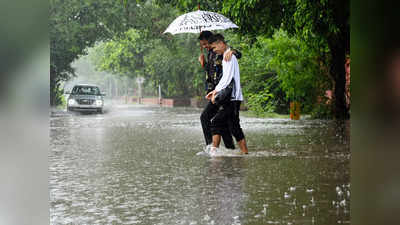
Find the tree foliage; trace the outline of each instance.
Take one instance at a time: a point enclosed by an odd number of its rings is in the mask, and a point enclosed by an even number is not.
[[[349,50],[350,45],[349,6],[349,0],[235,0],[223,0],[221,6],[216,4],[213,11],[219,12],[228,17],[239,26],[238,30],[242,39],[246,40],[245,43],[251,46],[259,41],[259,37],[271,38],[276,29],[282,29],[286,31],[289,36],[294,36],[295,39],[306,44],[308,49],[315,55],[311,58],[309,63],[315,65],[319,65],[319,71],[324,71],[317,74],[322,81],[328,77],[332,80],[330,87],[323,86],[319,87],[319,92],[325,91],[322,88],[329,88],[334,90],[334,106],[333,110],[337,118],[348,118],[349,114],[345,104],[344,90],[345,82],[344,59]],[[192,10],[195,5],[196,1],[192,0],[160,0],[156,2],[176,4],[178,8],[186,12]],[[300,82],[290,82],[290,85],[301,85],[299,86],[288,87],[289,83],[281,83],[282,87],[286,90],[298,90],[307,85]],[[256,88],[259,84],[250,82],[254,87],[243,85],[251,92],[265,90],[262,88]],[[209,5],[210,1],[200,1],[200,5]],[[285,63],[284,65],[289,67],[299,63]],[[258,76],[265,76],[265,71],[260,73],[254,73]],[[308,80],[307,73],[303,73],[305,80]],[[259,60],[250,55],[251,60],[257,61]],[[244,59],[249,56],[244,55]]]
[[[90,0],[82,2],[77,0],[66,1],[52,0],[50,10],[51,66],[51,81],[52,93],[57,93],[59,81],[66,80],[75,73],[69,64],[87,51],[85,49],[98,43],[91,57],[98,69],[110,72],[118,76],[145,77],[147,86],[152,87],[162,86],[163,96],[169,97],[203,95],[204,75],[197,61],[198,51],[197,36],[180,34],[172,36],[163,32],[177,16],[197,9],[199,4],[201,10],[215,11],[223,14],[239,25],[239,29],[226,34],[232,45],[244,53],[240,62],[243,89],[250,108],[256,111],[272,111],[287,112],[288,102],[295,99],[301,99],[304,110],[309,112],[319,97],[323,96],[326,89],[333,89],[335,94],[335,110],[337,118],[346,118],[349,112],[344,103],[344,87],[345,83],[344,62],[345,53],[349,50],[349,0],[343,0],[226,0],[222,1],[212,0],[146,0],[140,1],[116,0]]]
[[[280,83],[280,86],[285,93],[287,98],[293,101],[298,101],[302,102],[304,112],[309,113],[317,101],[318,96],[323,96],[329,82],[326,76],[322,76],[323,73],[317,60],[318,55],[315,49],[310,48],[302,41],[294,37],[289,37],[285,31],[281,30],[277,30],[274,34],[272,38],[261,40],[270,51],[272,56],[267,66],[272,70],[277,72]]]
[[[241,51],[243,56],[239,61],[240,68],[241,82],[244,95],[250,110],[254,111],[257,114],[262,114],[266,112],[288,113],[288,103],[285,92],[282,90],[280,82],[277,78],[277,73],[268,67],[268,64],[273,57],[272,53],[264,41],[267,37],[259,37],[255,42],[246,36],[236,35],[228,33],[225,35],[231,37],[228,43]]]
[[[293,100],[309,96],[309,90],[313,88],[313,83],[319,75],[318,66],[315,61],[316,55],[300,41],[294,38],[290,38],[284,30],[278,30],[271,39],[260,39],[259,41],[269,49],[272,57],[267,66],[272,70],[276,71],[278,75],[278,78],[281,82],[281,86],[288,98]]]
[[[222,13],[226,15],[239,25],[239,29],[240,33],[247,35],[251,34],[254,38],[258,35],[271,36],[276,28],[282,28],[287,31],[292,35],[297,35],[304,40],[312,47],[316,47],[321,46],[335,39],[342,42],[349,50],[349,0],[278,0],[224,0],[223,3]]]
[[[144,1],[110,0],[89,0],[85,1],[77,0],[71,0],[67,1],[61,0],[50,0],[49,28],[50,44],[50,104],[54,105],[58,104],[61,91],[60,86],[61,82],[69,79],[75,75],[71,63],[79,57],[86,54],[86,49],[92,46],[98,41],[103,40],[107,40],[115,36],[118,36],[130,28],[134,27],[147,26],[137,19],[141,14],[139,12]]]
[[[195,95],[199,95],[205,82],[201,79],[202,73],[197,61],[198,47],[197,35],[189,34],[181,34],[173,36],[162,33],[173,19],[179,15],[178,11],[171,6],[165,5],[162,7],[151,2],[148,2],[142,6],[141,10],[143,17],[141,20],[148,25],[135,28],[132,28],[108,41],[100,44],[95,48],[96,53],[92,57],[94,63],[99,70],[107,71],[119,76],[140,77],[145,78],[144,86],[157,90],[158,85],[161,85],[162,95],[165,97],[190,97]]]
[[[217,12],[221,10],[223,2],[219,0],[200,0],[202,1],[196,0],[156,0],[157,3],[161,5],[170,5],[176,7],[182,13],[187,13],[196,10],[200,7],[200,10]]]
[[[190,97],[200,93],[204,82],[199,82],[202,73],[196,57],[193,53],[198,51],[196,38],[192,35],[183,35],[177,36],[168,43],[159,38],[146,38],[143,32],[131,29],[120,39],[103,43],[96,46],[92,59],[98,70],[107,71],[119,76],[127,76],[132,78],[141,77],[145,78],[145,83],[149,88],[156,89],[160,84],[162,88],[162,93],[164,97]]]
[[[204,85],[204,79],[202,71],[197,61],[197,51],[198,51],[196,38],[192,35],[181,35],[174,37],[174,40],[168,45],[163,45],[158,42],[153,43],[154,47],[150,51],[144,58],[146,70],[146,76],[156,84],[161,84],[163,88],[164,92],[163,94],[168,97],[191,97],[191,96],[203,94],[201,90]]]
[[[303,113],[310,113],[313,109],[317,100],[329,86],[329,80],[327,76],[322,75],[323,72],[317,60],[318,54],[316,50],[311,48],[301,40],[295,37],[289,36],[287,32],[282,29],[275,30],[273,37],[263,36],[258,36],[252,45],[248,44],[250,40],[244,36],[240,36],[236,35],[231,41],[233,46],[239,46],[244,56],[240,61],[241,81],[246,99],[250,109],[260,114],[273,111],[281,113],[288,113],[289,101],[301,101],[303,106]]]
[[[291,27],[292,22],[290,18],[294,11],[296,6],[295,4],[296,0],[224,0],[223,3],[222,13],[232,19],[239,27],[239,31],[243,34],[251,35],[255,39],[257,35],[272,36],[274,29],[280,28],[283,22],[287,27]]]
[[[149,47],[149,45],[144,38],[145,35],[141,32],[134,29],[130,29],[115,40],[113,40],[100,44],[97,49],[101,52],[101,57],[97,62],[97,66],[99,70],[107,71],[115,74],[119,74],[128,76],[132,77],[143,76],[143,71],[144,67],[143,56]]]
[[[323,63],[322,67],[326,67],[331,77],[335,92],[335,107],[334,109],[336,118],[349,118],[348,110],[345,105],[344,89],[345,85],[345,78],[344,63],[345,55],[349,50],[350,45],[349,6],[349,0],[315,0],[311,1],[307,0],[248,0],[224,0],[222,12],[239,25],[239,31],[244,35],[249,35],[255,40],[258,35],[272,35],[274,28],[282,28],[289,32],[290,35],[295,35],[302,40],[310,47],[318,51],[318,61]]]

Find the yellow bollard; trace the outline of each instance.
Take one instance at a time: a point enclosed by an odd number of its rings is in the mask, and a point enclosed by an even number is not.
[[[290,105],[290,119],[295,120],[299,120],[300,118],[300,103],[298,102],[291,102]]]

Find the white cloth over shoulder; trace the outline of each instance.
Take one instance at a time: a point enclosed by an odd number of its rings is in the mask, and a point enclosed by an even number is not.
[[[223,75],[221,79],[217,85],[215,89],[218,92],[227,87],[230,83],[233,77],[235,84],[234,88],[232,91],[231,100],[234,101],[243,101],[243,97],[240,82],[240,74],[238,62],[236,57],[233,53],[231,59],[231,60],[227,62],[228,61],[223,60],[222,62],[223,70]],[[229,47],[224,53],[224,58],[226,53],[231,49]]]

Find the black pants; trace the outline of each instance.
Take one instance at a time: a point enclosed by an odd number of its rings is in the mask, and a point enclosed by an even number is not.
[[[240,141],[245,138],[242,128],[240,126],[239,112],[240,108],[241,101],[230,101],[219,108],[217,113],[215,115],[211,120],[211,131],[212,135],[221,135],[221,137],[224,129],[225,129],[226,125],[227,124],[230,131],[237,141]]]
[[[219,108],[215,105],[213,104],[209,101],[201,114],[200,118],[203,131],[203,134],[207,145],[211,144],[212,142],[211,121],[211,120],[217,113]],[[234,149],[235,147],[234,145],[232,136],[227,122],[221,124],[222,128],[220,130],[220,134],[222,137],[225,147],[229,149]]]

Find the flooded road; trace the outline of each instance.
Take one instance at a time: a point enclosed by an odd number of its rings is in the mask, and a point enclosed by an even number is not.
[[[166,108],[122,105],[114,107],[104,114],[75,115],[64,112],[53,113],[50,120],[49,185],[50,193],[50,224],[131,224],[154,225],[235,225],[296,224],[350,224],[350,173],[349,124],[330,121],[311,120],[291,121],[287,119],[265,119],[241,117],[241,124],[247,139],[250,155],[242,157],[224,157],[212,158],[196,155],[205,148],[199,119],[201,110],[190,108]]]

